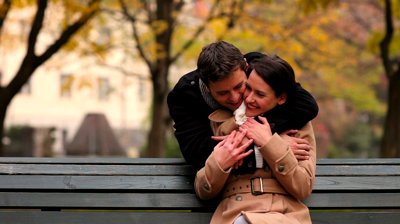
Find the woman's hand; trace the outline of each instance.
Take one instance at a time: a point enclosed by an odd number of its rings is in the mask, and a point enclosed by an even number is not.
[[[249,139],[253,139],[256,145],[261,147],[268,143],[268,142],[272,136],[272,132],[269,124],[266,118],[260,116],[258,117],[262,123],[260,123],[253,118],[248,118],[246,122],[240,127],[240,130],[245,130],[247,131],[247,135],[246,135]]]
[[[223,137],[225,138],[214,147],[214,156],[220,166],[223,170],[227,170],[233,167],[237,167],[245,157],[251,154],[253,150],[245,151],[248,146],[252,144],[253,140],[248,140],[241,144],[243,139],[246,135],[246,131],[238,131],[234,130],[230,135]]]
[[[247,137],[254,140],[255,144],[261,147],[268,143],[272,135],[272,133],[268,122],[266,118],[260,116],[259,119],[262,123],[257,122],[254,118],[248,118],[245,124],[240,127],[247,130]],[[309,159],[309,151],[311,147],[307,140],[295,137],[294,136],[297,132],[297,130],[289,130],[282,133],[281,136],[288,144],[291,150],[292,150],[298,161],[307,160]]]

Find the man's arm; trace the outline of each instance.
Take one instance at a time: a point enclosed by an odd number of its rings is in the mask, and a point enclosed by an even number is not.
[[[175,136],[179,144],[183,156],[188,163],[196,168],[197,170],[203,167],[208,157],[211,153],[218,142],[211,139],[212,133],[208,116],[212,110],[208,106],[204,101],[200,93],[195,85],[198,85],[197,80],[194,84],[191,79],[190,81],[180,80],[173,90],[169,94],[167,100],[170,115],[174,121]]]
[[[293,129],[300,129],[317,116],[319,108],[316,101],[312,95],[307,91],[301,87],[301,86],[298,82],[296,86],[296,91],[294,99],[289,102],[281,108],[274,109],[270,112],[266,114],[269,122],[273,124],[272,128],[274,132],[281,133],[288,130]]]

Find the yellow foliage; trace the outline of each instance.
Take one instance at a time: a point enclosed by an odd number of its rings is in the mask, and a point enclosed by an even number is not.
[[[310,34],[314,39],[314,41],[323,42],[327,42],[328,38],[328,36],[325,32],[321,30],[319,26],[313,25],[310,30]]]
[[[157,52],[157,59],[164,59],[168,56],[166,50],[163,45],[159,44],[156,44]]]
[[[19,8],[35,4],[37,2],[34,0],[13,0],[12,2],[13,6],[14,8],[14,6],[18,8]]]
[[[157,20],[155,21],[151,24],[153,32],[156,34],[160,34],[164,32],[168,29],[168,23],[165,21],[161,20]]]
[[[210,23],[210,27],[216,37],[219,37],[225,34],[226,32],[226,28],[227,20],[225,19],[215,19]]]

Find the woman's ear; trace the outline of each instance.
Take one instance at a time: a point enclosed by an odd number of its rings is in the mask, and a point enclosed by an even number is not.
[[[287,93],[283,93],[282,95],[278,97],[278,105],[281,105],[285,103],[287,99]]]

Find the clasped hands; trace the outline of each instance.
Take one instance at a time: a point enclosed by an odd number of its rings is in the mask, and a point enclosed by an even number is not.
[[[252,153],[252,149],[246,151],[246,148],[250,146],[254,142],[256,145],[261,147],[268,143],[272,136],[270,125],[265,117],[259,117],[260,123],[253,118],[248,118],[247,121],[236,130],[232,131],[228,136],[212,136],[212,139],[220,141],[214,148],[214,155],[221,168],[224,170],[228,170],[231,168],[237,168],[242,165],[243,159]],[[307,140],[295,137],[294,136],[297,132],[297,130],[289,130],[279,135],[288,143],[291,150],[292,150],[298,161],[309,159],[309,154],[310,146]]]

